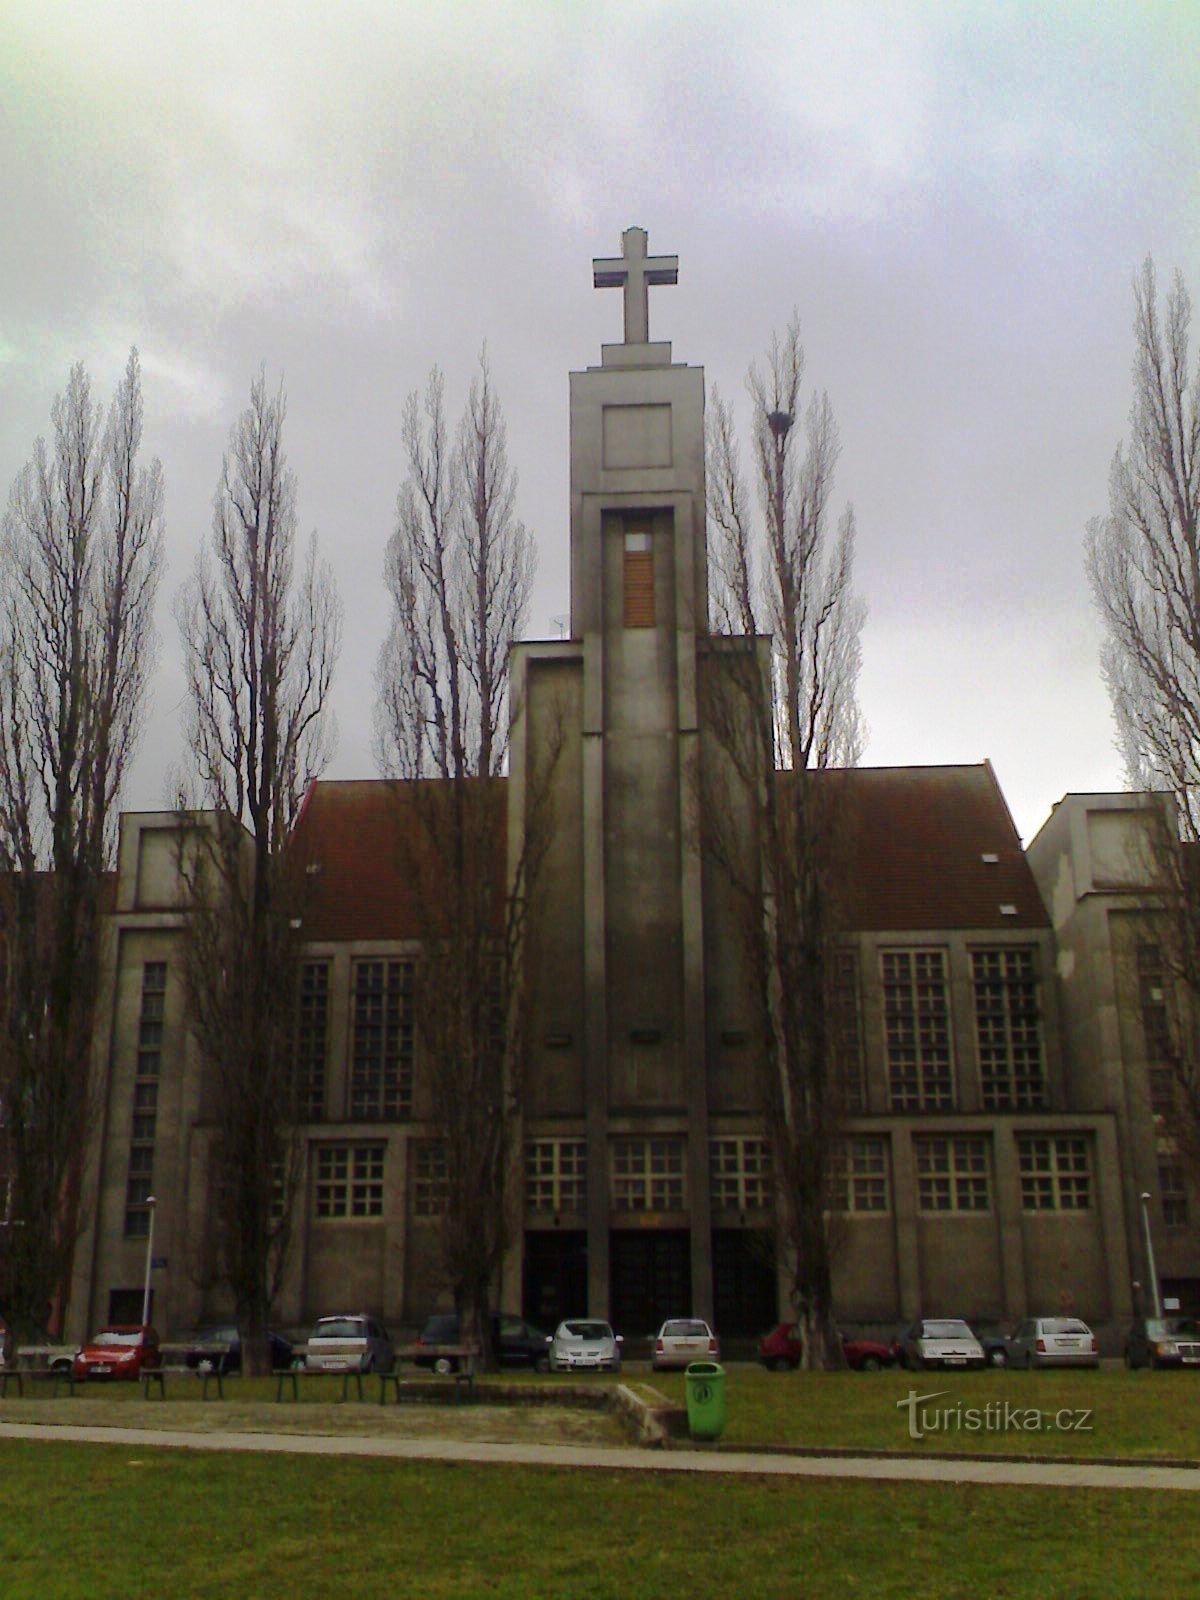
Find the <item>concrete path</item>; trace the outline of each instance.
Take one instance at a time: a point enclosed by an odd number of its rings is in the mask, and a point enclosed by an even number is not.
[[[819,1457],[704,1450],[656,1450],[417,1439],[238,1432],[213,1433],[113,1427],[0,1423],[0,1437],[117,1444],[129,1447],[211,1450],[600,1469],[940,1483],[1008,1484],[1068,1488],[1165,1489],[1200,1492],[1200,1470],[1192,1468],[1087,1465],[1083,1463],[1024,1463],[936,1458]]]

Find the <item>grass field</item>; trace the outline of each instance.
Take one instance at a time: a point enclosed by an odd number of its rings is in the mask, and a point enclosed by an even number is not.
[[[309,1385],[305,1402],[276,1404],[271,1379],[230,1382],[227,1400],[202,1402],[198,1385],[168,1381],[168,1401],[143,1400],[138,1386],[82,1389],[74,1396],[0,1402],[0,1419],[45,1423],[46,1442],[0,1440],[0,1597],[4,1600],[193,1600],[401,1596],[635,1597],[703,1600],[709,1596],[911,1596],[1124,1600],[1160,1588],[1189,1592],[1194,1583],[1197,1500],[1178,1493],[799,1481],[209,1453],[53,1441],[53,1424],[74,1422],[339,1434],[423,1433],[463,1438],[625,1443],[615,1419],[602,1412],[547,1406],[342,1404],[339,1383]],[[778,1374],[736,1365],[727,1369],[727,1444],[1052,1455],[1081,1459],[1198,1459],[1200,1388],[1184,1373]],[[911,1390],[947,1390],[939,1408],[1091,1411],[1088,1431],[938,1430],[914,1444],[898,1404]],[[684,1403],[684,1375],[628,1370],[626,1379]],[[543,1398],[569,1384],[529,1376]]]
[[[924,1592],[946,1599],[1124,1600],[1152,1591],[1189,1593],[1194,1582],[1196,1505],[1190,1494],[659,1477],[631,1473],[189,1453],[122,1446],[0,1440],[0,1591],[6,1600],[302,1600],[553,1596],[555,1600],[704,1600],[708,1597],[905,1597]]]

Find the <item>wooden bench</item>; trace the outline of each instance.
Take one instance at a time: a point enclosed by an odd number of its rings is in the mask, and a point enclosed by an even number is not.
[[[68,1394],[74,1396],[75,1382],[73,1369],[57,1367],[49,1368],[31,1368],[5,1367],[0,1370],[0,1398],[8,1398],[10,1384],[15,1383],[18,1396],[24,1397],[26,1379],[31,1383],[41,1382],[53,1384],[53,1397],[57,1397],[61,1386],[65,1385]]]
[[[216,1366],[204,1367],[163,1367],[143,1370],[140,1374],[143,1399],[149,1399],[151,1390],[156,1387],[160,1399],[166,1400],[166,1378],[170,1376],[198,1380],[201,1384],[202,1399],[208,1401],[210,1386],[215,1386],[216,1398],[224,1399],[224,1374]]]
[[[380,1375],[379,1405],[386,1405],[390,1385],[394,1401],[399,1402],[406,1391],[411,1394],[440,1382],[453,1382],[456,1405],[465,1389],[469,1396],[473,1396],[476,1361],[479,1355],[479,1347],[463,1345],[445,1346],[413,1345],[399,1348],[395,1354],[395,1366],[391,1372]],[[451,1363],[451,1370],[445,1373],[430,1371],[427,1376],[404,1378],[403,1363],[422,1367],[441,1360]]]
[[[277,1372],[276,1401],[280,1402],[284,1397],[284,1385],[290,1385],[291,1397],[294,1402],[299,1399],[299,1379],[317,1379],[340,1376],[342,1380],[341,1402],[346,1402],[350,1396],[350,1386],[353,1382],[360,1402],[364,1397],[363,1386],[363,1373],[358,1370],[345,1370],[340,1373],[292,1367]]]

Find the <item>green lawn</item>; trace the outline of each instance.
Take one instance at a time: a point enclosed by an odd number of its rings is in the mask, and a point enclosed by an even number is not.
[[[1196,1501],[1184,1494],[699,1478],[631,1473],[208,1454],[117,1446],[0,1440],[0,1591],[6,1600],[274,1600],[506,1597],[594,1600],[700,1597],[904,1597],[926,1592],[944,1599],[1122,1600],[1152,1591],[1189,1593],[1194,1582]]]
[[[723,1442],[730,1445],[788,1445],[835,1449],[950,1451],[1104,1459],[1115,1458],[1200,1460],[1200,1376],[1192,1373],[1067,1370],[851,1374],[769,1373],[760,1368],[734,1365],[726,1373],[727,1426]],[[909,1411],[896,1405],[914,1391],[920,1395],[943,1392],[933,1407],[951,1412],[950,1424],[913,1442],[908,1431]],[[686,1398],[683,1373],[651,1374],[648,1381],[681,1406]],[[1030,1412],[1039,1413],[1041,1425],[1034,1431]],[[978,1417],[974,1428],[967,1426],[970,1411]],[[1028,1426],[1013,1427],[1015,1412]],[[1063,1429],[1049,1426],[1062,1413]],[[1085,1427],[1064,1426],[1081,1420]]]

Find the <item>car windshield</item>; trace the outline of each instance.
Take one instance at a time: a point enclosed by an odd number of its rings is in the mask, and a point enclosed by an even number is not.
[[[1171,1319],[1169,1326],[1172,1334],[1194,1336],[1200,1335],[1200,1323],[1191,1318]]]
[[[611,1330],[607,1323],[595,1321],[579,1321],[563,1323],[560,1332],[567,1337],[585,1340],[604,1340],[613,1338]]]
[[[139,1330],[125,1331],[106,1329],[97,1334],[91,1343],[96,1347],[130,1347],[137,1346],[141,1341],[141,1336]]]
[[[1042,1326],[1045,1333],[1053,1335],[1068,1334],[1087,1334],[1091,1331],[1085,1324],[1078,1320],[1074,1319],[1051,1318],[1043,1321]]]
[[[921,1337],[929,1339],[960,1339],[973,1337],[967,1324],[960,1320],[926,1321],[922,1326]]]
[[[365,1330],[361,1322],[349,1319],[332,1319],[325,1322],[318,1323],[311,1338],[319,1340],[326,1339],[361,1339],[365,1337]]]
[[[665,1337],[707,1337],[709,1331],[707,1326],[704,1322],[697,1320],[679,1320],[666,1323],[661,1333]]]

